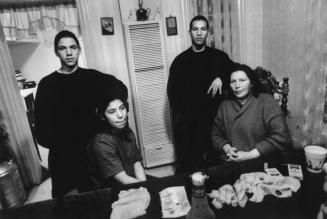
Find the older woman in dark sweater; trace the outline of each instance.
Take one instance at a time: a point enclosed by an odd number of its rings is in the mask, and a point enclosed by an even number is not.
[[[214,123],[211,134],[214,147],[221,152],[223,160],[228,161],[234,161],[239,162],[259,158],[269,161],[274,153],[285,149],[291,146],[291,136],[286,121],[285,116],[277,102],[271,94],[262,93],[261,84],[251,68],[245,65],[235,64],[232,72],[230,76],[230,86],[228,98],[219,107]]]

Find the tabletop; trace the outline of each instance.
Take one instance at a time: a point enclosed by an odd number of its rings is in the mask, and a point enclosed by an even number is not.
[[[154,179],[150,181],[112,188],[108,188],[75,195],[70,195],[59,198],[33,203],[27,204],[23,206],[0,211],[0,218],[7,219],[21,218],[26,219],[42,219],[46,218],[50,219],[58,218],[63,219],[67,218],[74,219],[87,219],[98,218],[96,219],[108,218],[111,213],[111,204],[118,199],[118,195],[119,191],[142,186],[148,189],[151,196],[150,204],[147,210],[147,214],[141,217],[143,219],[157,219],[161,218],[161,208],[159,192],[167,187],[176,186],[185,186],[190,201],[191,187],[191,182],[188,174],[179,174],[162,178]],[[259,203],[247,202],[245,208],[226,206],[219,210],[212,207],[218,219],[227,218],[269,219],[276,218],[281,219],[285,218],[307,219],[316,218],[319,209],[325,198],[325,194],[322,189],[324,174],[315,174],[309,172],[303,168],[304,179],[301,183],[301,188],[289,198],[277,198],[273,196],[266,196],[263,201]],[[229,164],[211,168],[207,172],[210,178],[207,182],[207,189],[209,193],[211,189],[218,188],[226,183],[232,183],[243,172],[248,172],[249,169],[244,170],[237,164]]]

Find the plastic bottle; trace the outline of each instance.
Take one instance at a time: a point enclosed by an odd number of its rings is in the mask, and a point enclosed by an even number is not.
[[[196,172],[191,175],[192,180],[192,192],[191,209],[188,213],[186,217],[188,219],[215,219],[215,215],[214,213],[211,209],[208,203],[207,195],[205,189],[205,181],[207,178],[207,176],[200,172]]]

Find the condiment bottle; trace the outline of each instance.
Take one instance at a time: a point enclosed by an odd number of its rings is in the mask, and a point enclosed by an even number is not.
[[[214,213],[209,206],[206,192],[205,187],[205,181],[208,177],[202,173],[200,172],[196,172],[191,175],[192,182],[192,192],[191,209],[188,213],[186,217],[188,219],[212,219],[216,218]]]

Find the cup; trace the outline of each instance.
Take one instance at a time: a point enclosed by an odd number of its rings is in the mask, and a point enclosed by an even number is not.
[[[307,170],[313,173],[320,173],[322,172],[322,168],[326,158],[327,154],[327,149],[323,147],[314,145],[309,145],[311,146],[306,146],[304,149],[305,153],[307,168]]]

